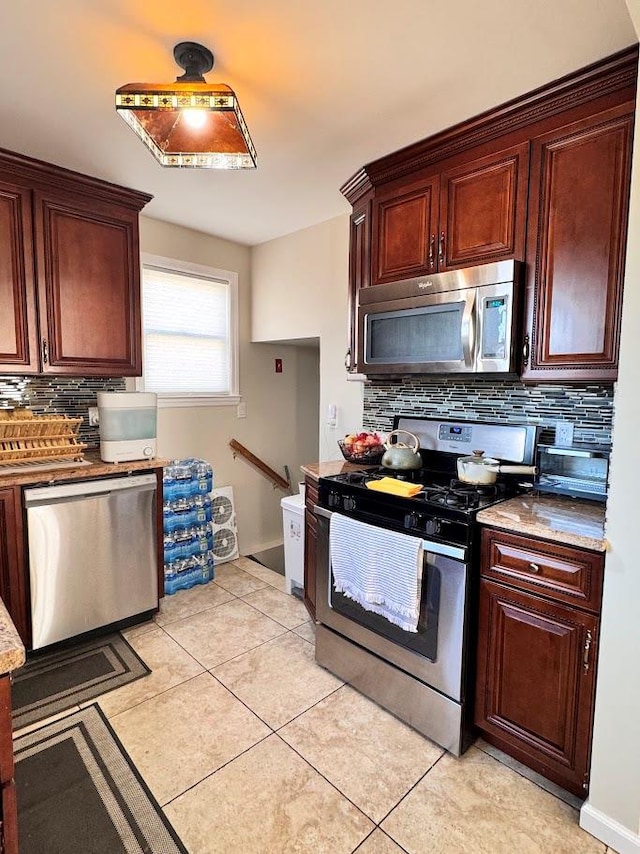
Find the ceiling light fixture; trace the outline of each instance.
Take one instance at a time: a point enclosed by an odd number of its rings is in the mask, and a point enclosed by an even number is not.
[[[203,75],[213,67],[215,57],[206,47],[193,42],[181,42],[174,47],[174,58],[185,73],[170,84],[129,83],[116,90],[116,110],[150,150],[162,166],[231,169],[255,168],[257,159],[255,149],[235,94],[226,84],[207,84]]]

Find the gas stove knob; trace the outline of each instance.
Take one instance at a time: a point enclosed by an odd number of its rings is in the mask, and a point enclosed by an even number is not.
[[[339,493],[335,492],[329,492],[327,499],[327,504],[328,502],[329,507],[341,507],[341,497]]]
[[[419,524],[420,518],[418,514],[412,512],[405,515],[404,522],[404,527],[407,529],[413,529],[417,528]]]
[[[348,511],[354,511],[357,507],[357,503],[355,498],[350,496],[346,496],[343,500],[343,508]]]
[[[441,527],[440,520],[434,518],[432,519],[428,519],[425,526],[425,530],[427,534],[432,535],[440,533]]]

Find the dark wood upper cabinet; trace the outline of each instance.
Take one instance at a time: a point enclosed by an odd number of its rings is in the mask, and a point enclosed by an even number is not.
[[[382,190],[376,196],[373,207],[373,259],[372,282],[374,284],[427,274],[436,270],[436,236],[438,227],[439,177],[434,176],[415,187],[399,193],[397,189]]]
[[[446,170],[400,192],[396,186],[376,192],[373,208],[373,231],[374,239],[372,280],[374,284],[510,258],[524,259],[528,168],[528,142],[510,149],[469,161]]]
[[[357,343],[356,339],[357,327],[356,312],[358,291],[362,288],[370,286],[370,267],[369,262],[370,256],[371,202],[366,200],[355,208],[350,218],[349,286],[348,295],[348,347],[345,361],[345,365],[348,371],[354,371],[356,366]]]
[[[44,373],[86,376],[135,376],[141,374],[140,278],[138,213],[152,197],[9,152],[0,150],[0,304],[0,373]]]
[[[525,245],[529,151],[528,142],[473,162],[444,171],[441,176],[439,252],[439,269],[444,270],[514,258],[520,260],[524,259]]]
[[[41,332],[48,351],[43,357],[42,371],[46,373],[120,376],[141,375],[140,290],[137,224],[138,213],[106,204],[91,204],[66,196],[35,193],[37,261]]]
[[[1,180],[0,190],[0,364],[17,373],[35,373],[38,369],[38,344],[33,283],[33,253],[31,193],[24,188]]]
[[[562,379],[585,380],[614,380],[617,375],[620,322],[629,194],[633,114],[625,104],[532,140],[531,203],[529,225],[526,341],[522,377],[526,380]]]
[[[613,381],[617,375],[632,146],[639,49],[635,46],[366,165],[340,188],[356,213],[366,200],[372,212],[363,222],[364,234],[352,227],[352,254],[366,255],[359,268],[370,271],[370,279],[350,273],[350,338],[352,346],[356,335],[355,310],[358,288],[513,258],[525,261],[526,276],[523,318],[521,374],[524,381]]]

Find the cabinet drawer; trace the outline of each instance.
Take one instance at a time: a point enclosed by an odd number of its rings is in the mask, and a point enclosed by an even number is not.
[[[318,482],[307,478],[305,481],[305,508],[313,514],[313,507],[318,503]]]
[[[603,562],[603,556],[598,553],[585,551],[490,529],[484,529],[482,533],[482,560],[481,573],[483,577],[490,578],[553,600],[583,608],[594,613],[599,613],[601,605]]]

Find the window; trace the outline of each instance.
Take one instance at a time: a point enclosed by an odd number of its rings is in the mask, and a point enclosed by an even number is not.
[[[234,404],[239,402],[237,375],[237,274],[154,256],[143,255],[142,278],[143,352],[143,376],[138,387],[158,394],[159,404],[175,406]]]

